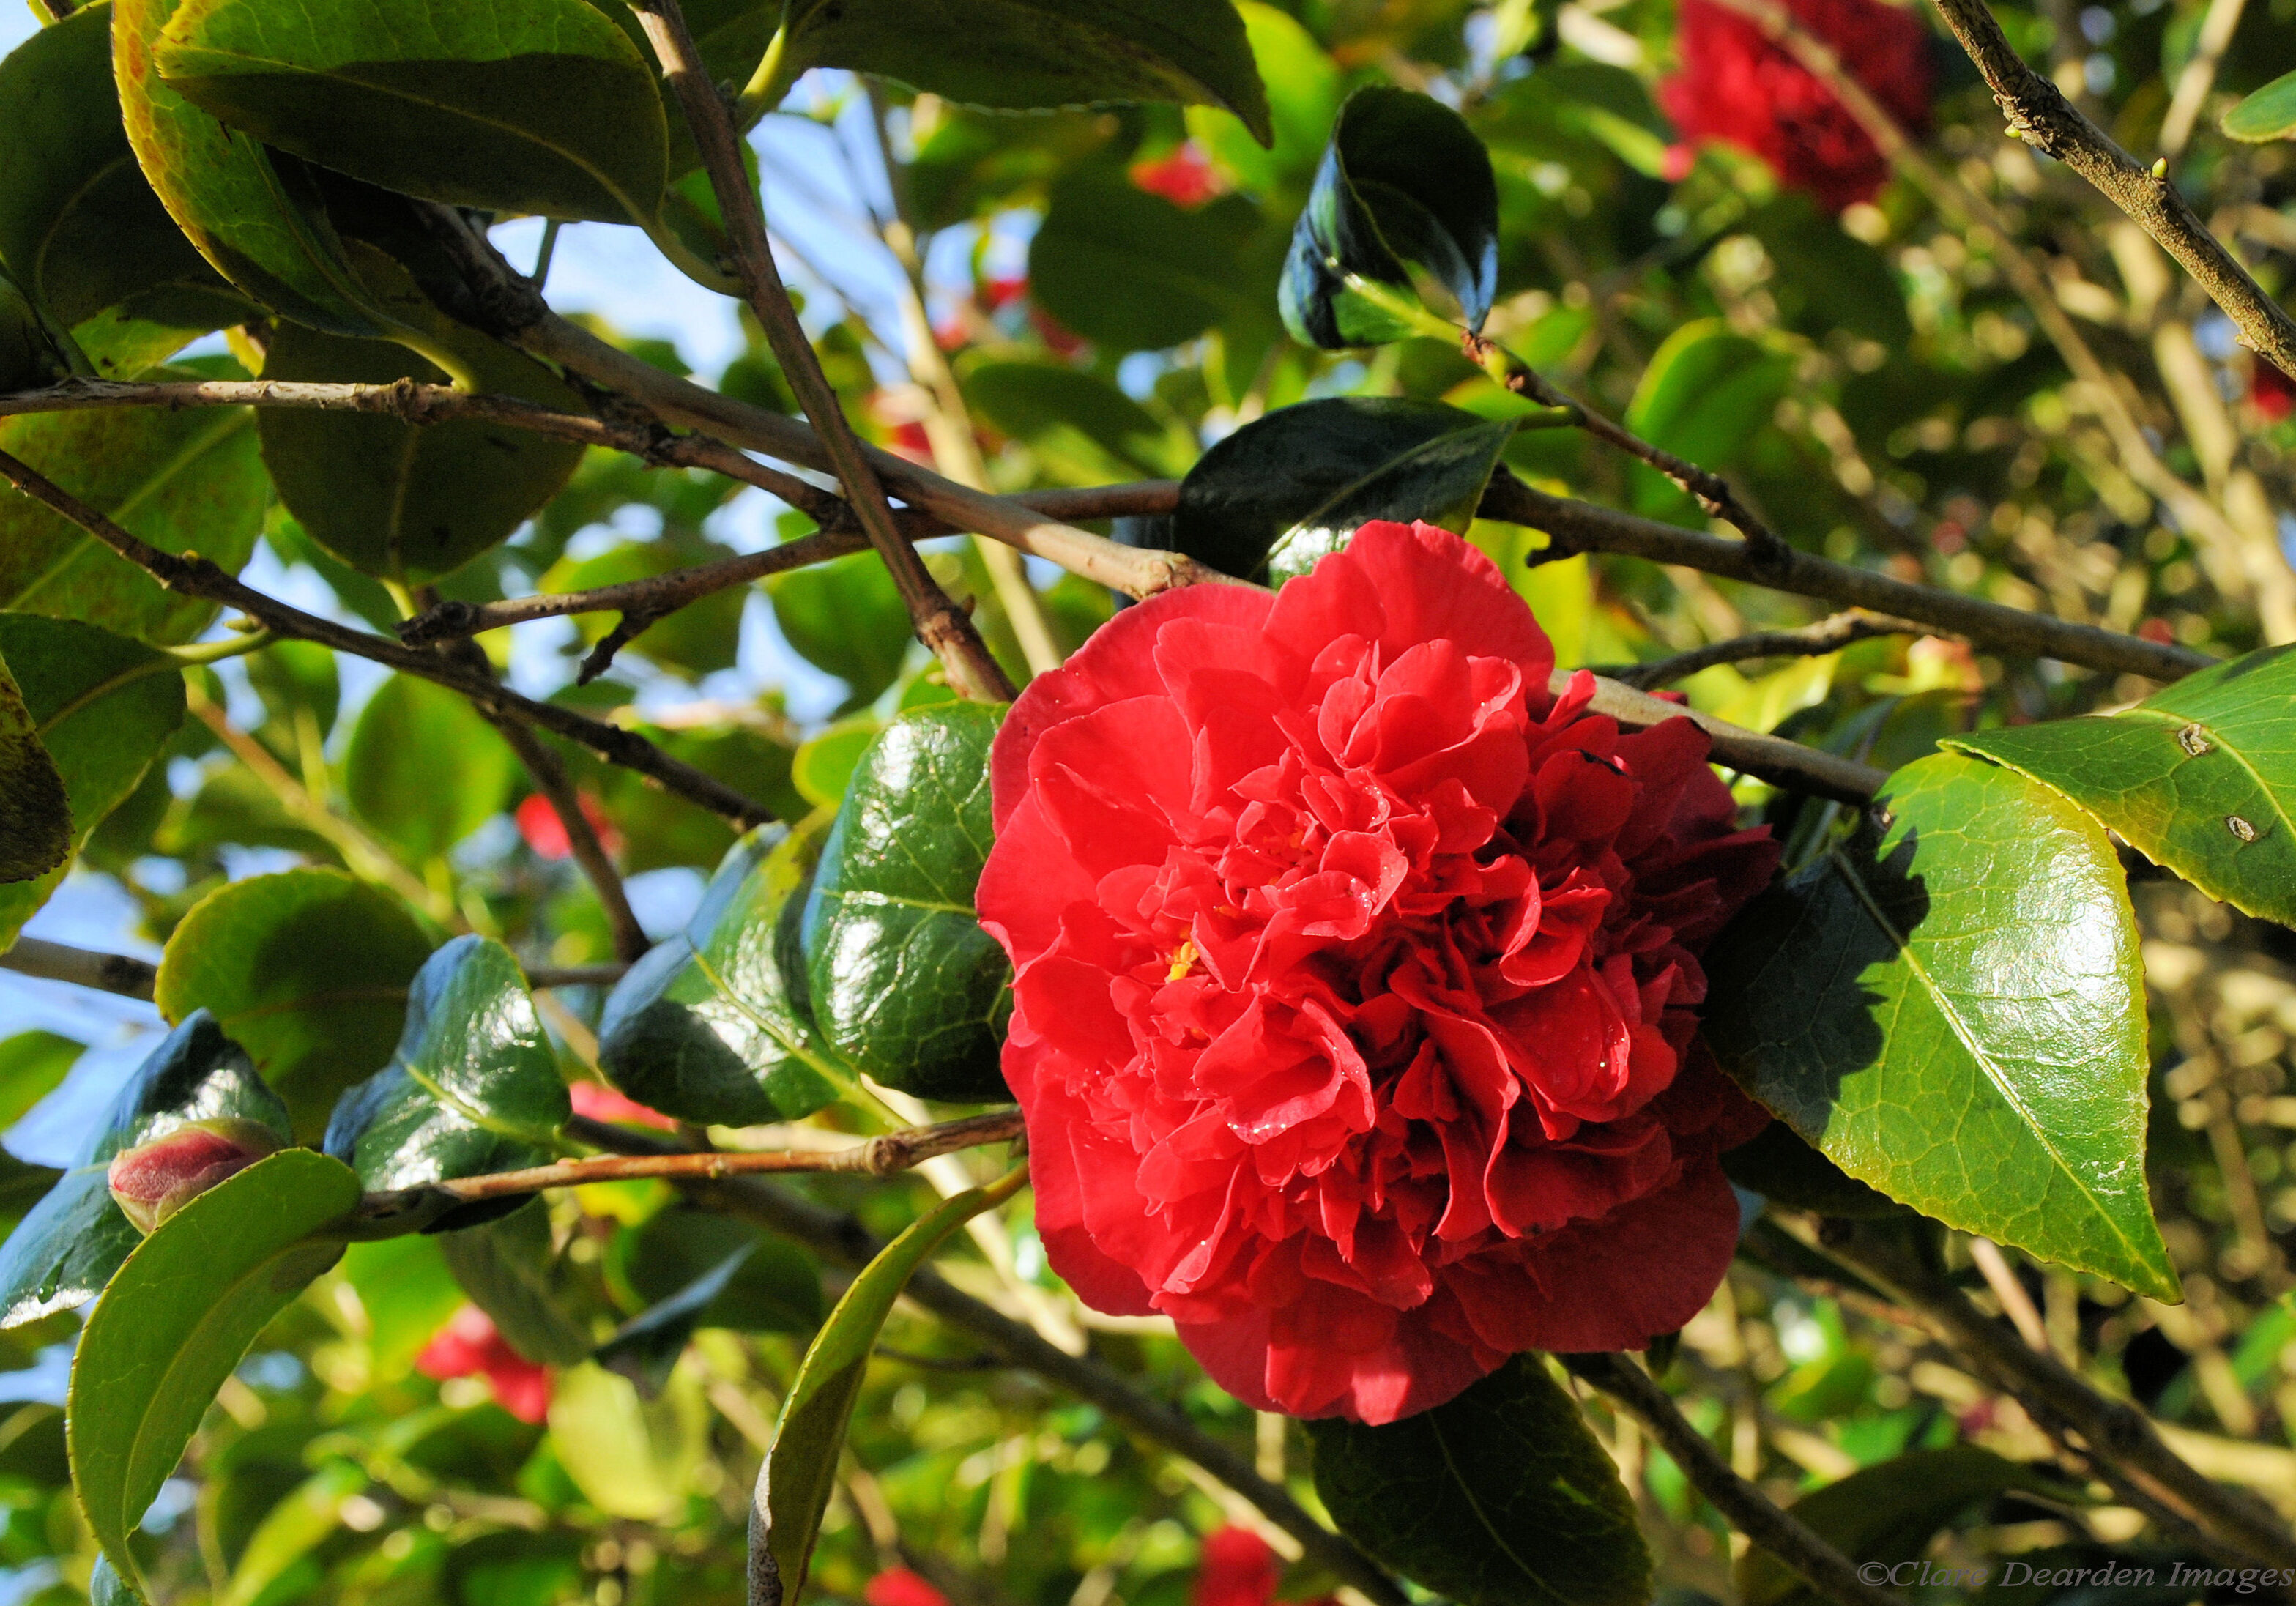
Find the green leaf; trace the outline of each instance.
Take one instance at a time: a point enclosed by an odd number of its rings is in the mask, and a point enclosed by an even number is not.
[[[1004,712],[1002,706],[950,702],[906,714],[882,732],[865,754],[836,818],[805,907],[801,933],[814,1017],[824,1038],[847,1061],[886,1085],[922,1098],[968,1102],[1005,1096],[999,1061],[1004,1020],[1009,1011],[1009,965],[974,914],[974,890],[992,841],[988,753]]]
[[[1171,536],[1177,548],[1226,574],[1250,578],[1284,578],[1305,572],[1365,521],[1423,520],[1464,534],[1514,425],[1510,421],[1488,421],[1441,403],[1390,397],[1342,397],[1306,402],[1269,413],[1215,443],[1183,479]]]
[[[1242,0],[1237,4],[1255,60],[1259,63],[1270,102],[1273,143],[1266,148],[1235,117],[1214,107],[1190,107],[1185,115],[1188,132],[1244,188],[1264,198],[1306,190],[1345,95],[1342,70],[1299,20],[1274,5]]]
[[[1261,221],[1259,209],[1240,197],[1226,197],[1190,211],[1136,187],[1120,172],[1090,168],[1073,170],[1052,184],[1044,222],[1030,241],[1029,291],[1035,305],[1076,333],[1118,352],[1165,348],[1194,338],[1217,322],[1264,318],[1262,291],[1254,285],[1245,258]]]
[[[0,267],[0,385],[11,390],[39,388],[68,378],[73,369],[67,350],[27,293]]]
[[[1946,738],[1946,745],[1994,759],[2062,793],[2149,857],[2216,897],[2259,917],[2296,926],[2296,651],[2274,646],[2181,679],[2131,708],[2112,713]]]
[[[950,1198],[909,1226],[855,1277],[808,1350],[783,1402],[771,1449],[760,1471],[752,1506],[750,1597],[795,1605],[802,1593],[809,1561],[835,1480],[839,1459],[873,1345],[894,1303],[914,1270],[973,1216],[1009,1198],[1027,1178],[1022,1169],[986,1188],[972,1189]]]
[[[594,1346],[589,1333],[563,1311],[558,1302],[555,1259],[548,1211],[539,1198],[520,1200],[510,1213],[479,1225],[442,1233],[436,1239],[447,1266],[470,1299],[488,1315],[511,1347],[531,1362],[546,1364],[570,1364],[586,1358]]]
[[[736,840],[736,833],[716,815],[683,799],[656,788],[630,770],[591,760],[586,754],[572,754],[569,765],[586,776],[624,839],[619,861],[626,876],[670,865],[706,869],[718,864]],[[791,783],[793,750],[764,732],[742,726],[669,730],[640,724],[631,727],[670,754],[767,806],[781,820],[801,820],[810,807]]]
[[[488,421],[463,420],[417,426],[384,415],[266,407],[258,422],[264,460],[285,504],[316,542],[359,571],[411,585],[435,581],[508,537],[563,488],[584,454],[582,446]],[[458,327],[431,309],[406,272],[370,246],[354,242],[350,255],[381,306],[458,363],[480,390],[526,399],[561,412],[582,412],[580,398],[540,365],[523,354]],[[390,341],[353,340],[285,325],[274,335],[265,360],[264,378],[385,384],[404,379],[443,386],[450,377],[430,361]]]
[[[0,1249],[0,1326],[12,1327],[83,1303],[99,1291],[142,1237],[111,1198],[106,1176],[111,1159],[123,1151],[164,1136],[198,1120],[226,1117],[257,1121],[286,1140],[289,1132],[285,1107],[256,1073],[249,1056],[204,1012],[194,1012],[171,1032],[134,1073],[94,1127],[70,1168],[26,1216]]]
[[[463,935],[435,952],[413,979],[403,1033],[389,1065],[345,1094],[326,1129],[325,1151],[355,1167],[369,1191],[403,1190],[447,1179],[545,1164],[552,1156],[555,1135],[570,1112],[568,1096],[516,960],[498,941]],[[466,1208],[446,1220],[498,1213],[483,1204]]]
[[[737,1252],[744,1257],[737,1272],[702,1308],[694,1325],[758,1332],[810,1333],[820,1325],[824,1315],[820,1267],[805,1250],[790,1241],[705,1210],[672,1207],[618,1234],[609,1253],[610,1275],[619,1277],[633,1296],[651,1307],[670,1299]]]
[[[2178,1288],[2144,1190],[2145,1025],[2135,922],[2114,850],[2094,822],[2062,799],[2004,768],[1942,753],[1897,770],[1881,796],[1886,828],[1869,819],[1750,907],[1710,952],[1706,1038],[1746,1089],[1848,1174],[1935,1218],[2173,1302]]]
[[[217,1606],[254,1606],[295,1564],[340,1529],[345,1504],[367,1487],[368,1479],[357,1465],[345,1460],[329,1461],[267,1512],[247,1543],[234,1570],[228,1589],[217,1599]]]
[[[354,726],[345,755],[344,790],[354,811],[381,837],[418,864],[439,857],[503,808],[518,772],[517,759],[497,733],[458,693],[402,673],[389,679],[369,699]]]
[[[1801,190],[1784,190],[1748,216],[1743,227],[1759,241],[1779,271],[1767,285],[1787,324],[1821,340],[1837,328],[1893,348],[1905,347],[1912,333],[1903,288],[1890,262],[1872,246],[1849,234]]]
[[[816,808],[834,810],[841,802],[864,755],[884,725],[873,716],[863,715],[832,725],[800,746],[792,761],[791,783],[805,801]]]
[[[749,594],[746,587],[727,586],[708,594],[651,624],[622,649],[693,682],[737,664],[742,618]],[[536,586],[545,593],[562,593],[627,583],[734,556],[731,548],[700,538],[676,539],[666,536],[649,540],[627,542],[579,561],[565,558],[545,572]],[[584,645],[594,645],[618,621],[618,615],[587,612],[574,620]]]
[[[1794,361],[1732,331],[1718,318],[1684,323],[1663,342],[1644,372],[1623,421],[1629,430],[1690,462],[1712,470],[1727,466],[1769,417],[1792,380]],[[1683,522],[1702,523],[1703,516],[1687,493],[1649,466],[1638,463],[1632,470],[1636,511]]]
[[[1498,224],[1496,187],[1488,153],[1459,114],[1424,94],[1375,85],[1355,92],[1342,107],[1310,195],[1295,228],[1279,294],[1285,325],[1300,342],[1329,349],[1384,343],[1419,331],[1349,286],[1349,278],[1376,282],[1408,300],[1417,299],[1406,264],[1416,264],[1449,292],[1469,328],[1480,329],[1496,293]]]
[[[550,1437],[562,1467],[588,1502],[606,1515],[642,1522],[661,1520],[688,1487],[706,1450],[709,1413],[698,1372],[681,1369],[658,1400],[644,1401],[630,1381],[595,1365],[578,1365],[557,1379],[549,1409]]]
[[[2251,143],[2284,138],[2296,129],[2296,70],[2277,78],[2245,97],[2224,115],[2220,126],[2226,136]]]
[[[61,867],[74,850],[73,818],[64,780],[40,738],[37,723],[4,660],[0,659],[0,883],[37,880]]]
[[[810,67],[840,67],[888,78],[964,104],[1010,109],[1045,108],[1128,102],[1163,102],[1226,106],[1264,143],[1272,136],[1267,99],[1242,23],[1228,0],[785,0],[773,101]]]
[[[230,573],[237,573],[253,552],[271,493],[256,447],[255,422],[248,409],[168,409],[138,407],[20,415],[0,421],[0,447],[149,544],[175,554],[195,551]],[[0,605],[12,610],[74,619],[163,645],[196,638],[217,616],[216,603],[168,592],[139,568],[58,513],[12,488],[0,496]],[[184,370],[168,370],[152,378],[190,379]]]
[[[107,0],[97,0],[33,35],[0,63],[0,149],[9,152],[8,181],[0,186],[0,259],[36,300],[66,325],[75,325],[140,292],[168,282],[225,288],[174,224],[142,176],[122,126],[111,66],[111,9]]]
[[[695,1124],[736,1127],[798,1118],[832,1102],[850,1077],[821,1040],[808,1017],[795,928],[830,824],[823,814],[791,831],[771,825],[754,831],[729,850],[685,929],[658,942],[624,977],[608,997],[599,1026],[599,1067],[619,1090],[652,1109]]]
[[[1782,1121],[1773,1121],[1751,1140],[1721,1155],[1721,1166],[1731,1182],[1787,1207],[1848,1219],[1899,1214],[1904,1207],[1844,1172]]]
[[[1651,1568],[1630,1499],[1609,1455],[1594,1438],[1577,1407],[1535,1355],[1518,1357],[1447,1404],[1382,1427],[1332,1420],[1310,1422],[1316,1488],[1340,1528],[1380,1561],[1462,1606],[1641,1606],[1649,1600]]]
[[[595,1355],[599,1364],[632,1381],[644,1399],[659,1397],[705,1311],[722,1298],[754,1251],[754,1243],[738,1248],[689,1284],[622,1324]]]
[[[476,1229],[465,1233],[434,1235],[406,1235],[350,1244],[340,1274],[357,1294],[366,1322],[366,1349],[371,1378],[377,1383],[392,1382],[407,1376],[417,1356],[464,1302],[465,1293],[442,1252],[442,1245],[472,1236]]]
[[[293,158],[271,152],[247,135],[228,129],[164,84],[153,60],[154,46],[181,0],[114,0],[112,63],[126,134],[139,166],[175,224],[211,266],[234,285],[266,306],[302,324],[339,334],[373,338],[390,332],[391,325],[353,270],[318,199],[315,183]]]
[[[88,1320],[75,1355],[66,1412],[74,1487],[102,1550],[126,1579],[136,1577],[128,1539],[167,1478],[172,1474],[208,1406],[265,1326],[342,1254],[341,1241],[319,1234],[350,1214],[360,1200],[358,1179],[342,1164],[308,1151],[289,1149],[267,1157],[201,1194],[168,1218],[128,1257]]]
[[[287,1102],[298,1142],[317,1141],[340,1094],[388,1062],[406,1014],[409,983],[429,956],[433,944],[398,900],[376,887],[332,869],[301,869],[227,882],[194,905],[170,936],[159,969],[155,1002],[170,1021],[204,1007],[250,1053],[258,1069]]]
[[[70,808],[73,850],[135,790],[155,755],[181,724],[185,706],[182,680],[172,661],[152,648],[85,623],[0,612],[0,661],[14,680],[37,737],[61,777]],[[12,943],[25,921],[42,905],[65,873],[61,865],[31,881],[0,885],[0,946]]]
[[[791,647],[808,660],[849,683],[848,707],[869,703],[897,678],[912,637],[908,611],[882,561],[867,551],[822,563],[785,570],[770,578],[766,586],[778,627]]]
[[[1790,1512],[1854,1562],[1892,1566],[1913,1561],[1915,1567],[1898,1576],[1899,1586],[1918,1580],[1919,1562],[1938,1531],[1962,1511],[1981,1501],[2012,1491],[2041,1495],[2056,1504],[2085,1504],[2083,1491],[2043,1468],[2021,1465],[1972,1445],[1941,1449],[1908,1451],[1874,1466],[1861,1469],[1794,1502]],[[1742,1606],[1818,1606],[1823,1598],[1771,1553],[1758,1546],[1748,1550],[1734,1569]]]
[[[183,0],[154,50],[168,89],[263,143],[383,187],[438,201],[495,211],[643,224],[655,217],[664,184],[667,125],[653,70],[619,28],[582,0],[467,0],[450,7],[414,0],[291,5],[274,0]]]
[[[12,1127],[59,1085],[86,1047],[81,1041],[48,1030],[35,1028],[0,1040],[0,1132]]]
[[[1193,439],[1161,422],[1105,378],[1062,364],[1027,361],[990,361],[970,365],[964,376],[964,390],[976,414],[998,430],[1027,444],[1045,474],[1060,483],[1082,486],[1180,474],[1196,452]]]

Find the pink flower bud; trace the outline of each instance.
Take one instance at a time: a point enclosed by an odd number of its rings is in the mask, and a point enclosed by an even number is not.
[[[258,1123],[234,1118],[215,1118],[191,1125],[121,1152],[111,1160],[107,1179],[113,1199],[139,1230],[147,1234],[195,1196],[283,1146],[280,1137]]]

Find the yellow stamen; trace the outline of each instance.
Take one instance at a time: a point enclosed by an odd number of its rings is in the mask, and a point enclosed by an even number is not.
[[[1199,955],[1199,951],[1192,938],[1183,940],[1172,955],[1168,981],[1180,980],[1190,973]]]

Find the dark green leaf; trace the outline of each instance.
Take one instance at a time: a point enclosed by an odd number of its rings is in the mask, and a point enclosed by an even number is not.
[[[53,760],[70,806],[74,850],[135,788],[155,755],[181,724],[185,706],[182,678],[172,661],[151,647],[86,624],[26,614],[0,613],[0,660],[15,682],[40,743]],[[59,866],[32,881],[0,885],[0,946],[12,942],[26,920],[43,905],[65,872]]]
[[[8,152],[8,181],[0,186],[0,259],[35,299],[63,324],[73,326],[141,291],[168,282],[225,288],[168,217],[143,177],[126,137],[111,71],[111,6],[98,0],[33,35],[0,63],[0,149]]]
[[[2135,924],[2117,859],[2102,830],[2071,804],[2005,768],[1943,753],[1897,770],[1882,796],[1887,828],[1868,820],[1748,909],[1711,951],[1706,1036],[1726,1066],[1752,1094],[1848,1174],[1937,1219],[2173,1301],[2177,1282],[2152,1218],[2144,1184],[2145,1026]]]
[[[1170,539],[1178,549],[1227,574],[1255,579],[1304,572],[1365,521],[1421,520],[1464,533],[1514,425],[1485,420],[1440,403],[1375,397],[1343,397],[1306,402],[1271,413],[1215,443],[1184,479]]]
[[[754,1243],[737,1249],[684,1288],[622,1324],[594,1356],[600,1364],[632,1381],[644,1399],[659,1396],[706,1310],[724,1296],[753,1252]]]
[[[987,1189],[972,1189],[950,1198],[907,1228],[855,1278],[809,1347],[783,1402],[771,1449],[760,1471],[752,1508],[750,1544],[750,1598],[795,1602],[801,1595],[811,1555],[834,1484],[840,1454],[872,1349],[895,1300],[915,1269],[972,1217],[1009,1197],[1026,1176],[1023,1170]]]
[[[1376,1559],[1461,1606],[1641,1606],[1649,1599],[1651,1568],[1629,1497],[1607,1452],[1595,1441],[1572,1400],[1550,1376],[1539,1356],[1520,1356],[1447,1404],[1382,1427],[1330,1420],[1311,1422],[1316,1489],[1339,1528]]]
[[[908,612],[882,559],[866,552],[777,573],[766,583],[778,627],[791,647],[809,661],[846,681],[851,691],[849,706],[870,702],[897,678],[912,635]]]
[[[345,791],[355,812],[384,839],[419,864],[440,856],[503,808],[517,772],[517,760],[497,733],[460,695],[428,681],[398,674],[380,686],[360,712],[345,755]]]
[[[2257,916],[2296,926],[2296,651],[2275,646],[2178,680],[2137,705],[2113,713],[1949,737],[1947,745],[1995,759],[2061,792],[2153,860],[2217,897]]]
[[[255,419],[244,409],[101,408],[0,419],[0,447],[151,545],[175,554],[194,551],[234,575],[252,553],[271,493],[256,447]],[[12,610],[68,618],[164,645],[192,640],[216,617],[217,604],[164,590],[144,571],[40,503],[12,490],[0,494],[0,605]],[[176,369],[152,377],[181,380],[194,376]]]
[[[563,488],[583,455],[583,447],[498,423],[468,420],[416,426],[383,415],[268,407],[260,418],[261,452],[282,498],[313,539],[357,570],[412,585],[435,580],[511,536]],[[479,390],[520,397],[562,412],[582,410],[575,394],[529,356],[455,326],[430,309],[406,274],[369,246],[355,242],[348,250],[380,304],[458,362]],[[273,337],[263,368],[266,379],[386,384],[404,378],[444,385],[449,375],[426,359],[389,341],[352,340],[284,325]]]
[[[994,360],[972,365],[964,375],[964,390],[978,418],[1028,446],[1046,476],[1061,483],[1086,486],[1144,478],[1162,478],[1184,472],[1194,453],[1194,442],[1184,432],[1168,427],[1104,378],[1062,364]]]
[[[599,1027],[599,1068],[628,1096],[673,1117],[705,1125],[743,1126],[799,1118],[830,1102],[850,1077],[821,1040],[808,1017],[803,963],[795,947],[795,925],[829,825],[824,815],[790,832],[770,825],[751,832],[728,852],[686,928],[658,943],[619,982],[607,1000]]]
[[[1633,432],[1690,462],[1712,470],[1728,466],[1772,413],[1792,377],[1793,359],[1767,350],[1758,341],[1733,332],[1718,318],[1683,324],[1665,340],[1645,370],[1623,421]],[[1638,463],[1632,471],[1636,511],[1686,522],[1702,522],[1702,516],[1687,493],[1654,470]]]
[[[1348,285],[1350,279],[1371,281],[1407,299],[1416,299],[1406,264],[1416,264],[1450,292],[1469,328],[1480,329],[1496,294],[1498,223],[1496,189],[1488,155],[1460,115],[1424,94],[1378,86],[1357,90],[1345,103],[1293,235],[1282,281],[1280,306],[1286,326],[1302,342],[1328,349],[1384,343],[1416,331]]]
[[[820,1325],[824,1315],[820,1268],[809,1254],[791,1241],[704,1210],[673,1207],[619,1234],[609,1254],[611,1274],[618,1276],[635,1298],[651,1307],[668,1299],[736,1252],[745,1254],[739,1271],[702,1311],[695,1325],[761,1332],[809,1333]]]
[[[28,294],[0,267],[0,384],[11,390],[40,388],[68,377],[73,369],[67,349]]]
[[[321,205],[314,182],[293,158],[273,152],[245,134],[228,129],[164,84],[153,61],[154,46],[182,0],[116,0],[112,32],[112,63],[127,136],[145,177],[182,233],[224,278],[266,307],[306,324],[339,334],[373,338],[388,333],[392,326],[359,280]]]
[[[624,839],[619,861],[626,875],[673,865],[706,869],[718,864],[734,843],[736,834],[719,817],[683,799],[656,788],[628,769],[595,764],[578,755],[574,761],[594,778],[594,790]],[[793,750],[764,732],[745,727],[672,730],[640,725],[633,728],[672,755],[767,806],[779,819],[798,820],[809,812],[809,805],[791,783]]]
[[[126,1261],[89,1319],[75,1355],[66,1417],[75,1489],[99,1545],[124,1578],[135,1575],[128,1538],[178,1463],[209,1405],[265,1325],[342,1254],[342,1241],[320,1235],[355,1209],[361,1196],[357,1178],[340,1163],[305,1150],[288,1150],[269,1156],[209,1189],[168,1218]]]
[[[61,867],[74,850],[73,815],[63,779],[41,740],[37,724],[4,660],[0,658],[0,883],[37,880]]]
[[[227,1117],[259,1122],[286,1139],[289,1132],[286,1109],[257,1074],[248,1055],[205,1012],[195,1012],[169,1034],[135,1072],[86,1139],[72,1166],[0,1247],[0,1325],[12,1326],[83,1303],[99,1291],[142,1236],[112,1201],[106,1180],[111,1159],[124,1150],[162,1137],[197,1120]]]
[[[1168,348],[1196,337],[1217,322],[1264,316],[1262,297],[1240,263],[1261,222],[1256,207],[1232,196],[1189,211],[1137,188],[1119,173],[1087,168],[1072,171],[1053,185],[1044,222],[1030,242],[1029,292],[1036,305],[1069,329],[1116,352]]]
[[[1236,119],[1213,108],[1190,108],[1185,119],[1188,131],[1246,189],[1264,198],[1302,194],[1312,176],[1344,96],[1344,78],[1339,66],[1296,18],[1273,5],[1242,0],[1237,6],[1268,93],[1274,142],[1266,149]]]
[[[1751,1141],[1721,1155],[1722,1168],[1733,1183],[1788,1207],[1840,1217],[1865,1217],[1895,1214],[1905,1208],[1844,1172],[1782,1121],[1774,1121]]]
[[[590,1334],[562,1310],[556,1298],[556,1268],[548,1212],[540,1200],[528,1200],[505,1216],[476,1226],[439,1233],[437,1241],[448,1266],[470,1299],[490,1317],[511,1347],[529,1360],[545,1364],[572,1364],[588,1356],[593,1347]]]
[[[664,180],[667,127],[653,70],[619,28],[582,0],[469,0],[444,8],[423,0],[293,5],[272,0],[184,0],[169,19],[154,55],[168,87],[239,131],[331,168],[404,193],[490,210],[644,224],[656,216]]]
[[[1004,709],[975,703],[950,703],[903,715],[873,742],[846,793],[805,907],[802,938],[815,1019],[827,1042],[849,1062],[888,1086],[921,1097],[948,1101],[987,1101],[1005,1095],[999,1061],[1003,1021],[1009,1010],[1009,965],[974,915],[975,889],[991,842],[988,751]]]
[[[354,1166],[370,1192],[411,1188],[439,1181],[546,1163],[557,1131],[570,1113],[569,1099],[516,959],[497,941],[464,935],[435,952],[413,979],[403,1034],[388,1066],[343,1095],[325,1134],[325,1151]],[[487,1207],[466,1207],[461,1219]]]
[[[2296,129],[2296,71],[2278,77],[2244,98],[2224,115],[2220,127],[2230,138],[2252,143],[2284,138]]]
[[[1222,105],[1236,112],[1263,143],[1271,136],[1267,100],[1241,21],[1229,0],[786,0],[774,101],[809,67],[840,67],[886,77],[962,103],[1012,109],[1059,107],[1118,102],[1171,102]]]
[[[747,588],[727,586],[707,594],[651,624],[622,650],[693,681],[736,664]],[[557,594],[631,582],[734,556],[730,549],[708,540],[660,538],[629,542],[581,561],[563,560],[545,572],[537,585],[540,590]],[[593,645],[619,621],[614,614],[594,613],[578,616],[576,621],[583,644]]]
[[[1897,349],[1912,337],[1904,291],[1890,261],[1873,247],[1848,234],[1800,190],[1784,190],[1748,217],[1744,227],[1759,241],[1779,271],[1768,286],[1788,324],[1820,339],[1837,328]]]
[[[398,900],[370,884],[331,869],[302,869],[230,881],[193,906],[169,938],[160,968],[155,996],[161,1013],[173,1021],[204,1007],[250,1053],[259,1071],[286,1100],[298,1142],[317,1141],[340,1094],[388,1061],[406,1014],[409,982],[430,955],[432,944]]]

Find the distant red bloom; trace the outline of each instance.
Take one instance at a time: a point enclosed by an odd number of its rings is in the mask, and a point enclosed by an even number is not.
[[[1711,0],[1680,0],[1677,44],[1683,71],[1659,86],[1660,102],[1685,136],[1724,141],[1767,160],[1786,185],[1808,191],[1832,212],[1873,198],[1890,176],[1890,165],[1863,127],[1831,91],[1784,48],[1767,38],[1754,21]],[[1877,0],[1785,0],[1794,19],[1832,50],[1909,135],[1919,138],[1929,130],[1933,74],[1925,29],[1910,10]]]
[[[632,1100],[617,1090],[594,1082],[582,1081],[571,1084],[568,1090],[573,1113],[596,1121],[637,1125],[674,1131],[676,1123],[668,1116]]]
[[[864,1599],[867,1606],[949,1606],[947,1598],[935,1586],[917,1573],[906,1568],[893,1568],[879,1573],[865,1586]]]
[[[2296,383],[2272,364],[2259,357],[2251,365],[2249,401],[2267,423],[2276,424],[2286,420],[2296,408]]]
[[[1160,196],[1185,209],[1201,206],[1222,193],[1219,179],[1206,152],[1192,141],[1183,143],[1160,158],[1133,164],[1127,171],[1134,184],[1142,191]]]
[[[1259,1535],[1243,1528],[1225,1527],[1203,1537],[1201,1565],[1190,1595],[1190,1606],[1272,1606],[1280,1571],[1274,1551]]]
[[[553,1391],[550,1370],[517,1354],[483,1310],[466,1303],[416,1358],[416,1370],[438,1381],[473,1375],[485,1377],[497,1403],[517,1420],[537,1424],[545,1420]]]
[[[1209,586],[1167,593],[1119,614],[1062,668],[1036,678],[1006,718],[991,756],[996,840],[979,887],[980,918],[1017,966],[1004,1073],[1027,1116],[1040,1232],[1054,1267],[1096,1309],[1166,1315],[1216,1381],[1255,1407],[1382,1422],[1443,1403],[1517,1351],[1638,1349],[1699,1311],[1728,1266],[1739,1217],[1716,1155],[1764,1123],[1694,1039],[1704,943],[1772,874],[1777,849],[1762,831],[1742,832],[1697,725],[1677,718],[1631,735],[1589,710],[1591,675],[1550,688],[1551,644],[1496,567],[1452,533],[1378,522],[1279,593]]]
[[[550,799],[537,792],[521,801],[513,816],[522,836],[533,852],[546,859],[562,860],[571,856],[571,842],[564,825]],[[621,844],[618,830],[594,798],[585,792],[577,794],[581,811],[609,855],[619,853]]]

